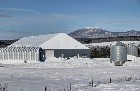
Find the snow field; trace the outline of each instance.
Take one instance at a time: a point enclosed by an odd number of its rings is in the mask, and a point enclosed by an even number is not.
[[[140,65],[139,58],[134,57],[136,59],[125,63],[124,66],[116,66],[115,67],[113,63],[110,63],[109,58],[96,58],[92,59],[84,58],[80,58],[78,59],[74,58],[68,59],[70,60],[59,58],[60,59],[55,58],[51,58],[42,63],[40,62],[35,62],[31,61],[26,63],[17,63],[17,61],[13,61],[11,62],[10,60],[6,62],[0,62],[4,67],[0,67],[0,83],[5,84],[3,83],[8,83],[8,91],[44,91],[45,86],[47,86],[48,90],[53,91],[60,91],[60,90],[64,91],[64,89],[68,91],[70,83],[72,87],[72,90],[79,91],[140,91],[140,86],[139,88],[140,82],[140,73],[139,68],[140,70]],[[95,86],[96,85],[97,86],[92,88],[90,84],[92,80],[93,77],[93,85]],[[130,58],[134,59],[132,55],[127,57]],[[132,77],[130,81],[125,80],[131,77]],[[112,83],[109,83],[110,78],[112,79]]]
[[[94,43],[84,44],[87,46],[107,46],[114,45],[118,42],[117,41],[114,41],[110,42],[106,42],[98,43]],[[136,45],[136,46],[140,44],[140,41],[120,41],[123,43],[127,45],[128,44],[132,44],[132,43]]]

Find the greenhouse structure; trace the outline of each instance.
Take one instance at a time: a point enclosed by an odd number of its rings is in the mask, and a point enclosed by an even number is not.
[[[19,60],[28,61],[33,61],[31,60],[38,61],[43,61],[43,57],[41,56],[43,56],[43,52],[41,48],[37,47],[8,47],[4,48],[0,48],[0,60],[3,60],[1,61],[6,60],[17,60],[21,61]]]

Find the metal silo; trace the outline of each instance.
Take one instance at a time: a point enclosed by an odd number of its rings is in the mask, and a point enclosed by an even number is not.
[[[133,44],[129,44],[127,47],[127,54],[138,57],[138,47]]]
[[[117,42],[116,45],[111,46],[110,51],[110,60],[112,63],[113,61],[115,66],[119,66],[123,65],[123,62],[124,64],[127,60],[127,50],[126,45],[121,42]]]

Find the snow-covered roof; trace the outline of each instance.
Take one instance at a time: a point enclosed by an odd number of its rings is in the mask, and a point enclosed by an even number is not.
[[[35,36],[25,37],[17,41],[9,46],[9,47],[11,46],[16,47],[20,47],[24,46],[29,47],[40,47],[44,49],[89,49],[89,48],[79,42],[68,35],[64,33],[54,33],[56,34],[51,34],[43,35]]]
[[[116,46],[125,46],[125,44],[119,41],[117,41]]]

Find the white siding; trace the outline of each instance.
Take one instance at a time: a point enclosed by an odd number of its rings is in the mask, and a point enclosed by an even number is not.
[[[35,61],[39,61],[39,47],[7,47],[5,48],[0,48],[0,58],[1,62],[3,60],[20,60],[25,61],[26,60],[31,61],[29,60]]]

